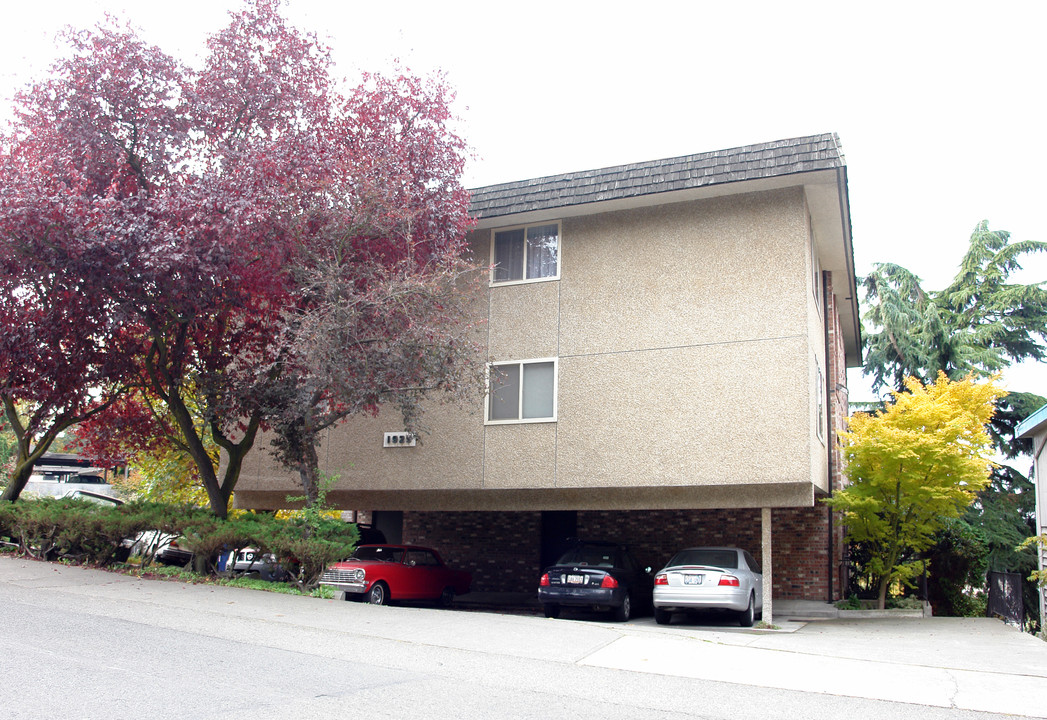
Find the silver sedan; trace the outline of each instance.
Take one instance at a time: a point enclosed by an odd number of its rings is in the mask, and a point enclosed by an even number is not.
[[[682,550],[655,576],[653,598],[656,623],[669,624],[673,611],[724,609],[736,612],[739,624],[746,627],[751,626],[756,616],[763,613],[762,576],[760,567],[749,553],[737,548],[715,547],[699,547]]]

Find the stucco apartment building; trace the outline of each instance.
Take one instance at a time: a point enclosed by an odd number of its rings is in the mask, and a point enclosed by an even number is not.
[[[435,546],[451,564],[473,571],[476,591],[533,591],[542,565],[553,560],[565,536],[612,539],[631,544],[642,563],[658,568],[679,548],[697,545],[738,545],[762,561],[775,597],[826,600],[840,596],[842,535],[821,499],[842,481],[836,434],[847,414],[846,367],[860,365],[859,317],[854,280],[846,167],[837,136],[826,134],[478,188],[472,192],[473,252],[493,265],[490,280],[479,303],[490,374],[488,397],[471,408],[435,406],[424,417],[431,431],[415,446],[384,442],[385,433],[403,430],[395,412],[354,420],[331,432],[322,451],[325,472],[340,477],[327,499],[384,529],[389,539]],[[234,498],[239,507],[278,507],[299,488],[260,451],[249,456]]]

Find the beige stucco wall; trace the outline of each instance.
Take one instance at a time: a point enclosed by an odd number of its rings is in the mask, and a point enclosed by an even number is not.
[[[488,288],[481,308],[487,311],[486,342],[490,360],[558,359],[557,422],[484,426],[481,402],[470,408],[434,407],[424,418],[431,430],[419,448],[382,449],[382,432],[401,429],[394,412],[354,421],[333,431],[322,452],[325,471],[341,477],[332,498],[390,508],[489,506],[550,509],[571,501],[570,507],[753,506],[812,502],[811,485],[824,486],[825,449],[814,433],[816,367],[824,353],[810,270],[810,234],[802,188],[780,190],[563,219],[560,280]],[[295,490],[286,473],[273,468],[265,452],[254,451],[249,458],[237,494],[241,505]],[[474,234],[476,253],[487,262],[490,230]]]
[[[810,471],[813,482],[822,492],[828,492],[829,487],[828,470],[828,444],[830,435],[828,430],[829,402],[828,374],[826,359],[825,306],[827,301],[824,295],[821,273],[826,264],[821,258],[811,226],[809,214],[805,213],[807,254],[806,259],[807,269],[807,342],[809,350],[809,392],[810,432],[809,439],[812,449],[810,456]],[[819,396],[823,405],[821,415],[819,411]]]

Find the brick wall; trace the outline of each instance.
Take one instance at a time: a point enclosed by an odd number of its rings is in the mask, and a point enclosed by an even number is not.
[[[522,592],[536,590],[539,576],[541,512],[404,512],[404,542],[434,547],[452,568],[467,570],[473,574],[473,590],[492,592]]]
[[[773,580],[774,598],[829,601],[830,563],[828,542],[829,532],[829,510],[822,505],[811,508],[786,508],[776,509],[772,512],[773,548]]]
[[[474,591],[505,592],[530,592],[536,588],[540,560],[541,512],[404,512],[404,541],[436,547],[451,566],[472,571]],[[733,510],[615,511],[579,511],[578,516],[579,537],[613,540],[631,545],[640,563],[659,570],[678,549],[698,545],[742,546],[762,562],[760,547],[761,525],[759,509]],[[829,577],[827,509],[820,507],[776,509],[772,512],[774,597],[827,601]]]

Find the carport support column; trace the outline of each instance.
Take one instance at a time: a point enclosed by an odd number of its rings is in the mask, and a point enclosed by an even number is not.
[[[763,621],[768,624],[773,624],[773,616],[772,607],[773,603],[772,590],[773,583],[772,566],[772,531],[771,508],[764,507],[761,512],[762,528],[761,554],[762,567]]]

